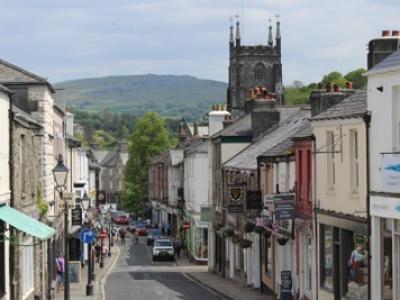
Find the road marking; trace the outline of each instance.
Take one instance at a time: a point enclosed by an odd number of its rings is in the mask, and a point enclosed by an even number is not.
[[[109,267],[107,271],[103,277],[100,281],[102,297],[103,300],[107,300],[105,298],[105,291],[104,287],[108,276],[111,272],[112,268],[113,269],[117,262],[120,254],[121,252],[119,247],[118,246],[116,247],[117,251],[116,255],[117,255],[116,259],[114,259],[114,261],[110,267]]]

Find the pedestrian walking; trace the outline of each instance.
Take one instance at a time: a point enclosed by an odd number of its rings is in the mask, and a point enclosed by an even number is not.
[[[57,292],[61,291],[60,290],[60,287],[64,285],[64,281],[65,263],[63,255],[60,255],[60,256],[56,258],[56,272],[57,278],[56,276],[57,288]]]
[[[179,236],[175,241],[175,252],[178,259],[180,256],[181,251],[182,247],[182,242],[180,238]]]
[[[125,241],[126,235],[126,233],[124,229],[122,227],[119,231],[119,233],[121,241],[121,245],[124,244],[125,244],[126,240]]]
[[[100,244],[97,242],[95,246],[95,252],[96,258],[96,262],[99,263],[100,261],[101,249],[102,251]]]
[[[139,235],[137,231],[134,233],[135,240],[135,244],[139,244]]]

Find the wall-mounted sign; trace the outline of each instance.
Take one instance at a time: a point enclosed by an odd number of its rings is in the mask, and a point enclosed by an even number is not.
[[[396,198],[376,196],[371,196],[370,201],[370,213],[372,216],[376,216],[384,218],[400,219],[400,198]]]
[[[275,211],[275,220],[280,220],[293,219],[295,214],[294,203],[294,194],[286,194],[285,196],[278,199],[274,201]],[[288,196],[291,195],[293,196]]]
[[[237,204],[232,204],[227,206],[228,213],[242,213],[243,211],[243,205]]]
[[[291,271],[281,271],[281,298],[279,299],[286,300],[291,300],[293,299],[292,290],[292,278]]]
[[[75,208],[71,210],[72,220],[72,226],[81,226],[82,224],[82,209],[80,208]]]
[[[244,191],[244,185],[234,185],[230,186],[228,191],[229,195],[229,197],[233,203],[234,202],[237,203],[241,201],[243,197]]]
[[[381,157],[381,177],[382,191],[389,192],[400,192],[400,154],[386,154]]]
[[[248,191],[246,197],[247,209],[261,209],[262,207],[261,195],[261,191]]]

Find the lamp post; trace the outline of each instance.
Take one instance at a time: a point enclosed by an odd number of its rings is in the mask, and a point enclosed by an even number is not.
[[[111,241],[112,237],[111,228],[111,216],[110,207],[107,214],[108,220],[109,229],[108,231],[109,243],[108,256],[111,257]]]
[[[86,245],[88,245],[87,249],[88,261],[87,272],[87,276],[86,295],[88,296],[93,295],[93,286],[91,282],[92,276],[92,266],[91,268],[92,262],[92,254],[91,247],[92,243],[90,242]],[[91,206],[90,204],[90,200],[91,200],[88,196],[86,192],[85,192],[82,198],[82,204],[83,208],[88,215],[88,220],[89,220],[88,224],[90,224],[89,211]]]
[[[69,279],[69,260],[68,237],[68,205],[65,199],[64,202],[64,260],[64,272],[65,276],[64,283],[64,300],[70,300]],[[66,189],[67,177],[69,170],[64,164],[62,155],[59,155],[58,162],[56,166],[52,171],[53,173],[56,186],[56,190],[59,192],[61,200],[63,200],[63,193]]]

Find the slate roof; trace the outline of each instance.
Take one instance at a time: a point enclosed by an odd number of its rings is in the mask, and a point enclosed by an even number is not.
[[[325,120],[334,119],[341,119],[359,117],[363,116],[367,111],[367,92],[364,90],[359,90],[354,93],[337,104],[331,107],[315,116],[310,119],[313,121]]]
[[[396,69],[400,69],[400,51],[396,51],[384,59],[369,70],[364,74],[367,75],[378,73],[395,70]]]
[[[26,125],[26,123],[29,125],[33,125],[38,128],[43,128],[43,127],[38,121],[31,117],[32,116],[21,109],[14,105],[12,105],[12,111],[14,114],[14,120],[20,120],[22,121],[21,125]]]
[[[303,129],[302,129],[296,134],[291,138],[293,139],[298,139],[307,138],[313,136],[313,132],[310,121],[309,121]]]
[[[115,150],[110,150],[100,163],[100,165],[105,166],[111,166],[111,167],[115,166],[118,160],[119,157],[124,165],[125,165],[128,159],[128,153],[122,152],[118,152]]]
[[[110,151],[102,150],[92,150],[92,152],[94,156],[98,163],[102,163],[101,162],[106,156],[109,152]]]
[[[226,127],[222,129],[213,135],[211,138],[217,138],[223,136],[252,136],[251,125],[251,114],[247,114]]]
[[[25,83],[41,83],[47,85],[52,92],[55,92],[53,86],[48,82],[46,78],[41,77],[22,68],[4,60],[0,59],[0,82],[6,84]]]
[[[224,168],[230,168],[249,169],[253,170],[257,168],[257,157],[267,153],[276,146],[288,139],[290,140],[298,131],[304,128],[305,124],[309,122],[308,119],[310,116],[310,109],[306,108],[302,108],[292,115],[289,118],[282,122],[280,126],[275,128],[268,132],[256,142],[250,145],[243,150],[224,164]]]
[[[302,122],[302,126],[295,133],[288,136],[283,140],[271,148],[260,156],[269,157],[284,156],[293,154],[294,153],[293,148],[294,143],[292,138],[302,131],[307,128],[311,128],[310,123],[307,119],[305,122]]]
[[[13,92],[6,87],[0,84],[0,91],[4,92],[8,94],[10,94]]]
[[[191,145],[184,149],[185,153],[189,154],[198,153],[208,153],[208,140],[200,139],[198,140],[197,140]]]

